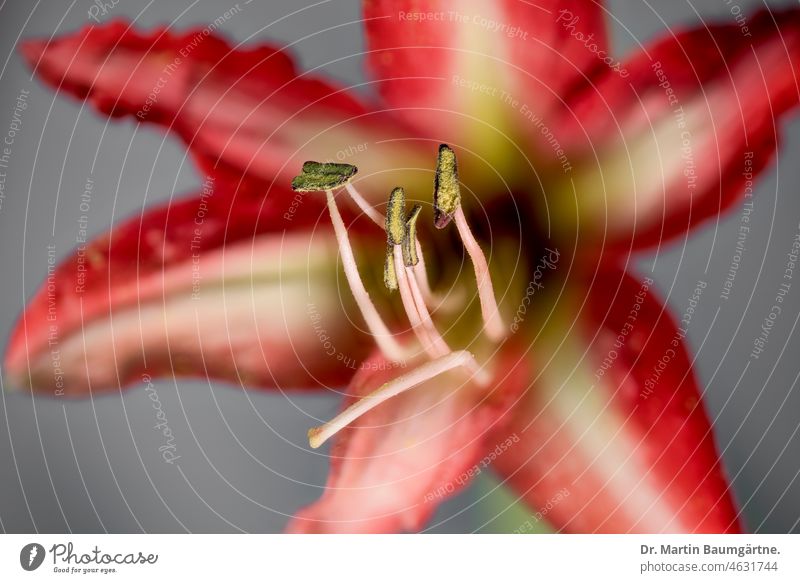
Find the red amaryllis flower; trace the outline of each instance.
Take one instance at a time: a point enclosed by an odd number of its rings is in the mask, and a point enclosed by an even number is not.
[[[800,11],[763,12],[750,18],[747,34],[737,25],[706,26],[670,34],[621,62],[610,54],[602,3],[570,1],[426,2],[374,0],[364,3],[368,67],[382,102],[371,105],[338,85],[297,71],[287,54],[270,46],[235,48],[206,30],[138,32],[122,21],[48,41],[27,41],[22,52],[41,79],[111,114],[177,131],[207,177],[203,192],[118,225],[105,236],[81,247],[50,276],[21,317],[6,356],[6,372],[18,386],[73,396],[120,387],[146,374],[204,375],[264,387],[348,387],[342,415],[309,433],[313,447],[334,436],[330,482],[321,500],[300,512],[289,525],[291,531],[387,531],[420,529],[440,501],[462,487],[479,467],[490,466],[535,510],[557,499],[547,516],[558,529],[576,532],[736,532],[740,526],[680,330],[647,280],[626,269],[631,251],[668,242],[728,208],[740,196],[744,159],[761,171],[776,151],[777,119],[797,103],[796,63],[800,62]],[[359,168],[303,162],[334,160],[345,151]],[[52,339],[58,341],[59,375],[53,376]]]

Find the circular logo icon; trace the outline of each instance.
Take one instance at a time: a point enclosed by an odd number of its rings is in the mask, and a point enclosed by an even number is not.
[[[45,550],[43,546],[37,543],[29,543],[23,547],[20,553],[20,563],[23,569],[27,571],[32,571],[41,566],[45,558]]]

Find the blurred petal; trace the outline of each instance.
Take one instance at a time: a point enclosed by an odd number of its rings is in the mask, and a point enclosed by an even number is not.
[[[317,219],[326,219],[323,199],[310,194],[294,206],[291,193],[274,190],[265,199],[234,197],[208,183],[200,195],[147,211],[120,224],[105,235],[83,245],[57,267],[53,255],[46,280],[29,303],[15,329],[5,359],[5,373],[13,385],[58,395],[81,396],[90,391],[111,390],[149,375],[168,374],[215,377],[243,384],[295,388],[347,382],[354,370],[324,351],[322,332],[353,359],[358,359],[370,345],[348,322],[336,284],[337,247],[328,226],[313,232]]]
[[[555,227],[570,228],[578,223],[599,237],[605,235],[613,246],[652,245],[681,234],[700,221],[714,217],[741,198],[746,182],[770,163],[777,148],[778,123],[798,102],[798,68],[800,64],[800,9],[777,12],[764,11],[747,20],[749,37],[737,24],[715,25],[675,33],[634,56],[625,66],[631,75],[625,79],[611,72],[580,96],[573,98],[557,127],[576,170],[548,192],[550,208],[555,214]]]
[[[368,49],[367,64],[384,101],[423,135],[463,150],[460,177],[467,187],[483,199],[507,191],[509,186],[523,188],[529,197],[531,186],[539,180],[532,168],[539,162],[529,160],[531,142],[540,132],[534,120],[552,110],[564,94],[576,91],[602,62],[572,34],[576,32],[590,37],[602,51],[606,44],[605,15],[600,1],[544,0],[538,2],[459,0],[435,0],[424,4],[402,0],[364,0]]]
[[[584,74],[605,65],[584,45],[591,42],[599,50],[606,50],[605,14],[600,1],[542,0],[536,2],[460,0],[437,0],[421,3],[408,0],[365,0],[364,5],[369,52],[368,65],[375,78],[379,80],[381,96],[426,135],[491,154],[486,139],[496,144],[503,139],[497,132],[534,131],[534,125],[519,122],[520,113],[505,97],[525,104],[535,113],[542,114],[550,110],[562,95],[585,83]],[[587,37],[579,41],[575,36],[576,32]]]
[[[486,466],[481,461],[487,454],[484,438],[490,426],[498,423],[503,408],[500,404],[506,391],[505,387],[496,387],[487,398],[485,390],[466,383],[468,377],[457,369],[439,376],[377,406],[338,434],[331,455],[331,468],[324,494],[319,500],[298,513],[287,526],[290,532],[376,533],[420,530],[432,515],[439,503],[461,489]],[[376,355],[364,363],[349,387],[345,407],[405,371]],[[510,436],[504,436],[503,449],[510,447],[505,442]]]
[[[568,290],[549,314],[542,314],[541,331],[531,349],[534,360],[518,364],[535,372],[533,384],[513,411],[512,427],[523,439],[493,465],[535,512],[542,512],[557,529],[578,533],[611,532],[737,532],[740,526],[682,335],[654,294],[650,280],[639,282],[609,266],[602,270],[602,281]]]
[[[395,185],[386,170],[407,166],[420,166],[413,137],[385,112],[377,111],[359,102],[354,95],[336,84],[298,71],[286,53],[272,46],[235,47],[204,28],[177,33],[165,28],[141,33],[124,21],[86,28],[51,41],[26,41],[21,51],[37,74],[52,86],[91,102],[99,111],[109,115],[134,117],[138,121],[156,123],[179,133],[205,171],[236,183],[249,179],[271,183],[275,180],[289,180],[304,160],[356,161],[363,176],[382,171],[371,179],[378,188]]]

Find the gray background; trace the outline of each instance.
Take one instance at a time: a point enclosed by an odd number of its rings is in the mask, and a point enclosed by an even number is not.
[[[325,455],[306,451],[307,414],[326,419],[336,413],[336,399],[325,397],[272,395],[202,382],[162,381],[155,384],[182,457],[180,470],[161,461],[150,399],[141,389],[84,402],[66,403],[26,394],[3,394],[0,398],[0,528],[7,532],[280,531],[289,514],[318,497],[328,469]],[[800,531],[800,437],[800,391],[797,387],[799,336],[791,334],[800,308],[800,289],[793,289],[762,358],[746,366],[752,341],[770,308],[800,216],[800,131],[800,123],[794,117],[786,127],[781,156],[758,181],[753,228],[730,301],[720,307],[717,297],[731,261],[739,220],[737,210],[656,256],[641,257],[641,269],[654,269],[660,289],[676,313],[681,313],[698,278],[710,285],[688,335],[719,442],[749,529],[768,532]],[[0,211],[0,349],[23,304],[46,275],[46,244],[55,243],[60,257],[68,254],[77,229],[78,201],[95,156],[95,189],[88,228],[96,234],[143,205],[191,190],[200,183],[178,140],[127,121],[110,123],[33,81],[13,48],[18,39],[72,31],[85,24],[91,2],[4,0],[0,3],[0,129],[6,130],[19,89],[31,90],[30,105],[14,146],[4,202]],[[273,0],[243,5],[243,11],[223,24],[222,31],[237,40],[273,39],[290,43],[301,68],[322,66],[334,77],[353,84],[363,81],[358,1],[335,0],[314,6],[308,1]],[[650,2],[643,0],[611,0],[615,47],[619,55],[671,27],[697,23],[702,18],[733,20],[726,0]],[[137,18],[142,28],[172,22],[178,29],[211,22],[233,6],[234,2],[121,0],[109,16]],[[496,503],[475,503],[488,486],[486,478],[441,508],[429,529],[440,533],[501,529],[500,522],[490,523]],[[765,2],[738,0],[732,3],[751,10]],[[769,1],[773,8],[797,3]],[[269,23],[307,6],[273,26]],[[151,190],[144,186],[152,171]]]

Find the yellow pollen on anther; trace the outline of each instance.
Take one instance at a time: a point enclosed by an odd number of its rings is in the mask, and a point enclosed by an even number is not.
[[[387,249],[384,267],[384,283],[389,291],[396,291],[398,288],[398,280],[395,265],[393,250],[393,246],[389,245]]]
[[[446,144],[442,144],[439,148],[434,185],[434,223],[437,228],[441,229],[449,224],[460,204],[460,188],[458,176],[457,163],[455,152]]]
[[[405,217],[405,195],[404,191],[400,186],[392,190],[387,207],[386,224],[386,231],[389,245],[398,245],[402,244],[406,232]]]
[[[419,258],[417,251],[417,244],[416,223],[421,211],[421,206],[416,204],[409,213],[405,223],[406,232],[403,242],[403,252],[404,262],[406,266],[414,266],[418,264]]]

